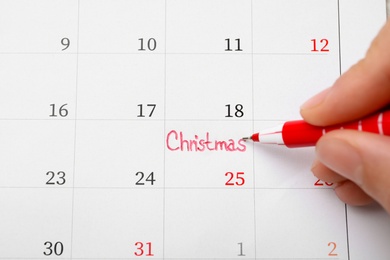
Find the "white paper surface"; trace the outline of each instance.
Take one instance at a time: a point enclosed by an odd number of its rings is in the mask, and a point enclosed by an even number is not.
[[[386,8],[383,0],[66,0],[0,0],[0,259],[330,259],[389,259],[390,217],[378,206],[355,208],[346,206],[337,199],[330,184],[316,180],[309,171],[314,155],[313,148],[291,149],[270,146],[264,147],[242,142],[240,138],[262,128],[276,125],[281,121],[299,118],[298,106],[309,97],[332,84],[348,67],[361,58],[386,18]]]

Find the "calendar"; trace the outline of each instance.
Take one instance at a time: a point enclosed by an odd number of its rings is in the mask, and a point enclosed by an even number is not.
[[[0,0],[0,259],[305,259],[377,260],[390,258],[390,217],[378,205],[351,207],[339,201],[332,189],[333,184],[316,179],[310,172],[315,148],[288,149],[280,146],[262,146],[244,142],[242,137],[287,120],[300,119],[299,106],[312,95],[329,86],[345,71],[363,56],[370,43],[386,20],[386,2],[382,0]]]

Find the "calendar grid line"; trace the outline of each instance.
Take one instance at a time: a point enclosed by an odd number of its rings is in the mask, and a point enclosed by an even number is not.
[[[276,257],[266,257],[246,258],[247,257],[241,259],[250,260],[328,260],[331,258],[319,257],[321,258],[316,257],[304,258],[297,257],[293,258],[280,257],[274,258]],[[236,260],[241,258],[236,258],[216,257],[210,258],[190,257],[192,258],[186,257],[179,257],[159,258],[155,258],[153,257],[149,259],[160,260]],[[129,260],[140,259],[144,259],[146,258],[125,257],[121,258],[115,257],[117,258],[98,257],[90,258],[80,257],[68,258],[64,257],[66,258],[59,258],[57,259],[72,260],[91,260],[95,259],[116,260]],[[24,260],[26,260],[26,258],[22,257],[10,257],[4,258],[0,257],[0,259]],[[38,260],[43,259],[41,260],[48,259],[55,259],[53,258],[47,258],[31,257],[27,259],[34,259]],[[341,258],[337,257],[333,257],[330,259],[333,259],[337,260]]]
[[[288,120],[286,119],[190,119],[135,119],[31,119],[23,118],[21,119],[0,119],[0,121],[51,121],[55,122],[62,121],[68,121],[72,122],[77,121],[103,121],[134,122],[164,122],[162,121],[169,122],[190,122],[188,121],[195,122],[248,122],[252,123],[253,121],[256,122],[283,122]]]
[[[348,260],[350,260],[350,251],[349,234],[349,226],[348,215],[349,217],[348,212],[348,206],[349,205],[345,204],[345,213],[346,229],[346,240],[347,250],[347,254]]]
[[[75,187],[74,189],[76,170],[76,158],[77,136],[77,110],[78,92],[79,70],[79,56],[77,53],[76,58],[76,69],[75,96],[74,127],[74,131],[73,164],[73,178],[72,182],[71,211],[70,236],[70,259],[72,259],[73,253],[73,247],[74,225],[74,214],[75,192]],[[80,25],[80,0],[78,0],[77,3],[77,39],[79,39]],[[76,50],[78,53],[79,47],[79,40],[77,40],[76,46]]]
[[[340,4],[340,0],[337,0],[337,11],[338,9],[337,16],[337,23],[338,29],[337,27],[338,37],[338,56],[339,74],[341,77],[342,73],[342,54],[341,50],[342,46],[341,39],[341,15]],[[345,225],[346,239],[347,255],[347,259],[350,260],[350,253],[349,236],[348,217],[348,206],[349,205],[345,204],[345,210],[344,208],[345,216]]]
[[[164,105],[163,113],[164,117],[164,128],[163,133],[164,131],[164,136],[166,136],[166,111],[167,89],[167,55],[166,51],[167,33],[167,0],[164,0],[164,42],[165,40],[164,49],[164,101],[163,99]],[[163,221],[162,234],[162,259],[165,259],[165,253],[166,229],[165,231],[166,225],[166,171],[166,149],[164,149],[163,154],[163,207],[162,205],[163,211],[163,216],[162,223]],[[163,144],[162,142],[163,147],[165,147],[165,140],[163,140]]]
[[[251,92],[252,104],[252,133],[256,132],[255,131],[255,125],[254,114],[255,116],[254,104],[255,100],[254,96],[254,86],[255,88],[254,79],[254,32],[253,27],[254,29],[253,14],[253,0],[251,0],[251,50],[252,54],[251,59],[251,84],[252,84],[251,88],[252,94]],[[255,149],[252,149],[252,153],[253,185],[253,206],[254,219],[253,221],[255,233],[254,231],[254,245],[257,245],[257,224],[256,203],[256,179],[255,158]],[[257,246],[255,246],[254,248],[254,252],[255,260],[257,257]]]
[[[339,73],[340,77],[342,74],[342,60],[341,45],[342,47],[341,40],[341,22],[340,5],[340,0],[337,1],[338,7],[338,18],[337,16],[338,22],[337,21],[338,29],[338,46],[339,52],[338,50]]]
[[[48,189],[46,190],[55,189],[71,189],[80,190],[84,189],[89,190],[99,190],[97,189],[106,190],[161,190],[165,189],[166,190],[188,190],[186,189],[195,190],[334,190],[330,187],[324,187],[320,188],[316,187],[258,187],[254,188],[250,187],[242,187],[238,188],[232,187],[144,187],[140,188],[130,187],[102,187],[104,186],[96,187],[44,187],[24,186],[26,187],[20,186],[4,186],[0,188],[1,189]]]
[[[165,56],[166,55],[210,55],[243,56],[266,56],[270,55],[281,56],[285,55],[288,56],[329,56],[332,54],[326,53],[282,53],[284,52],[276,53],[257,52],[251,53],[247,52],[225,53],[207,53],[203,52],[197,53],[189,53],[185,52],[181,53],[153,53],[119,52],[110,52],[82,53],[84,52],[77,53],[71,52],[73,53],[45,52],[10,52],[4,53],[6,52],[0,52],[0,55],[80,55],[78,56],[85,55],[140,55],[140,56],[144,55],[148,56],[157,55]]]

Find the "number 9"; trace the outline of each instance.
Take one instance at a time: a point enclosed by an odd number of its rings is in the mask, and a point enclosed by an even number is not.
[[[70,45],[70,41],[69,38],[64,38],[61,40],[61,44],[64,46],[66,46],[61,50],[63,51],[67,49],[67,47],[68,49]]]

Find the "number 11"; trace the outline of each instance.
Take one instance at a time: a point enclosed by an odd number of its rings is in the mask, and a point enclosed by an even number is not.
[[[241,48],[241,42],[240,38],[236,38],[238,39],[235,39],[236,43],[236,49],[234,51],[244,51]],[[231,39],[227,38],[229,39],[225,39],[226,43],[226,47],[225,51],[233,51],[233,48],[232,50],[231,47]]]

